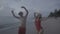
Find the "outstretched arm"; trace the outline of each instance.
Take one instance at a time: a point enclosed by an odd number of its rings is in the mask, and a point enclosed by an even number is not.
[[[23,6],[20,8],[24,8],[26,12],[27,12],[25,16],[29,15],[28,14],[28,10]]]
[[[13,9],[12,11],[11,11],[14,17],[19,19],[20,17],[15,16]]]

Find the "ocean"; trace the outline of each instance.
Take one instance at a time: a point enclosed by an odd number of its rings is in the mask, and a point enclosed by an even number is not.
[[[18,34],[18,29],[20,25],[20,24],[19,20],[13,17],[9,16],[10,17],[6,16],[0,16],[0,34]],[[42,20],[41,24],[44,30],[44,34],[60,34],[60,18],[55,19],[54,17],[52,18],[46,18]],[[34,19],[32,18],[27,18],[26,27],[26,34],[37,34],[36,31],[35,24],[34,23]]]

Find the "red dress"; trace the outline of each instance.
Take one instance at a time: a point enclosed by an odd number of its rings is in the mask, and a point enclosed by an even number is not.
[[[21,27],[23,26],[19,27],[19,31],[18,34],[26,34],[26,27]]]
[[[38,18],[36,18],[35,21],[36,28],[38,32],[42,29],[41,24],[41,20]]]

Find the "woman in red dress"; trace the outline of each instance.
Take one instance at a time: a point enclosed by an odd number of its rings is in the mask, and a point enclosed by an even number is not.
[[[13,9],[12,12],[13,16],[21,21],[21,26],[19,28],[18,34],[26,34],[26,21],[28,13],[28,11],[23,5],[21,8],[25,9],[26,13],[27,12],[25,16],[23,16],[23,12],[22,11],[18,13],[19,17],[15,16]]]
[[[43,32],[43,30],[41,24],[41,14],[37,14],[37,16],[35,12],[34,14],[35,18],[35,24],[37,32],[37,34],[40,34],[38,33],[42,34]]]

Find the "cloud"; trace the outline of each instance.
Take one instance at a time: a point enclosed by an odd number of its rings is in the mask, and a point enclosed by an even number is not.
[[[40,13],[42,10],[42,14],[44,14],[44,16],[48,16],[48,15],[50,12],[55,10],[56,9],[60,9],[60,8],[59,4],[60,6],[60,1],[58,0],[33,0],[32,3],[31,3],[34,8],[39,8],[41,10]]]
[[[19,9],[18,6],[19,8],[19,4],[14,0],[0,0],[0,16],[10,16],[12,8],[13,9]],[[17,0],[17,1],[18,1],[19,0]]]
[[[12,8],[15,9],[15,13],[18,13],[20,10],[24,10],[20,8],[21,6],[25,6],[28,10],[31,10],[31,13],[32,13],[32,11],[34,12],[35,11],[34,8],[36,8],[36,10],[39,9],[41,13],[43,14],[44,16],[47,16],[47,14],[49,14],[50,12],[57,8],[57,9],[60,9],[60,0],[0,0],[0,13],[1,13],[1,10],[7,10],[7,9],[5,9],[7,7],[11,9],[8,9],[8,10],[12,10]],[[3,13],[4,11],[2,11]],[[6,12],[7,13],[7,11]],[[31,10],[32,9],[32,10]],[[34,10],[34,11],[33,10]],[[29,12],[30,12],[30,11]]]
[[[2,6],[0,6],[0,10],[3,10],[4,7]]]

